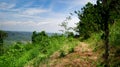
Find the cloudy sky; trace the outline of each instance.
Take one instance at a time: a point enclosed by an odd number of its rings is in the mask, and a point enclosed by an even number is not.
[[[61,29],[61,27],[57,25],[61,24],[60,23],[64,21],[66,17],[70,15],[69,13],[73,13],[76,10],[80,10],[82,6],[83,7],[87,2],[95,3],[96,0],[0,0],[0,28],[1,30],[18,31],[32,31],[37,30],[35,31],[40,31],[44,30],[48,32],[59,32],[57,31]],[[75,26],[74,22],[75,23],[79,21],[80,20],[76,18],[78,17],[73,16],[71,21],[69,21],[69,26]]]

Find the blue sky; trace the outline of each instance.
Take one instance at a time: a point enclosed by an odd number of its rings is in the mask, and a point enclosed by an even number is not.
[[[83,7],[87,2],[95,3],[96,0],[0,0],[0,28],[1,30],[18,31],[32,31],[37,30],[35,31],[40,31],[44,30],[48,32],[59,32],[59,30],[63,29],[59,26],[58,25],[65,20],[66,17],[70,15],[69,13],[73,13],[76,10],[80,10],[82,6]],[[72,27],[76,26],[75,25],[74,23],[76,23],[80,20],[75,16],[73,16],[71,21],[68,21],[71,23],[67,24]]]

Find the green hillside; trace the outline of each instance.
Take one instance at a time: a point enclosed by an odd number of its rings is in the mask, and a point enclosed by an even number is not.
[[[70,16],[65,19],[60,25],[63,29],[64,30],[59,30],[63,33],[62,34],[56,33],[48,33],[45,31],[35,32],[37,31],[29,32],[16,32],[6,31],[0,30],[0,67],[120,67],[120,0],[97,0],[95,4],[93,4],[89,2],[80,10],[76,11],[73,12],[75,13],[70,13]],[[70,19],[71,21],[71,15],[72,17],[77,16],[80,22],[76,23],[76,27],[69,27],[68,24]],[[73,31],[77,33],[78,34],[74,34]]]

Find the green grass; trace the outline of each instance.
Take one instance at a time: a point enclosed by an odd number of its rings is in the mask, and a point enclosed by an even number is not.
[[[31,65],[32,66],[36,67],[40,65],[41,64],[46,63],[47,65],[47,60],[48,62],[50,56],[55,52],[58,51],[63,50],[63,52],[67,53],[65,54],[72,52],[74,47],[77,45],[78,41],[78,40],[71,38],[67,38],[64,36],[54,36],[50,37],[42,37],[45,39],[41,39],[43,40],[39,42],[34,44],[29,44],[31,43],[24,44],[19,42],[10,46],[6,49],[4,54],[0,56],[0,67],[9,67],[7,66],[12,67],[22,67]]]
[[[72,38],[68,38],[64,36],[60,36],[56,35],[56,36],[47,37],[46,35],[46,37],[42,36],[38,36],[37,39],[38,39],[37,43],[32,44],[30,43],[25,43],[27,44],[23,43],[25,44],[19,42],[12,45],[8,47],[4,48],[4,55],[3,53],[0,57],[0,67],[19,67],[30,66],[37,67],[43,64],[49,64],[48,62],[51,55],[53,55],[57,50],[60,54],[59,57],[63,57],[68,54],[74,52],[74,47],[79,43],[78,39],[75,39],[71,37]],[[95,50],[93,51],[101,51],[101,53],[102,55],[103,51],[103,42],[101,38],[102,32],[100,33],[93,33],[90,38],[89,38],[86,40],[83,41],[91,45],[89,46]],[[120,23],[115,23],[110,29],[110,38],[109,36],[110,41],[110,45],[119,47],[120,43]],[[113,57],[111,61],[111,63],[113,62],[115,58]],[[100,66],[100,62],[97,63],[98,67]],[[119,64],[119,60],[118,63],[114,63],[117,64]],[[117,52],[116,50],[115,52]],[[100,58],[101,56],[100,54]]]
[[[69,53],[71,48],[73,48],[77,45],[79,41],[72,38],[73,39],[69,38],[70,39],[66,38],[62,38],[59,40],[60,39],[55,40],[57,39],[52,39],[51,43],[49,47],[49,49],[47,49],[47,53],[46,54],[42,54],[42,58],[40,54],[38,54],[40,55],[36,57],[32,60],[31,60],[30,64],[28,61],[27,65],[30,65],[35,66],[35,67],[40,65],[41,64],[48,64],[49,58],[54,52],[59,51],[60,52],[60,56],[58,57],[63,57],[64,54],[64,56]],[[62,52],[61,53],[61,51],[62,51]]]

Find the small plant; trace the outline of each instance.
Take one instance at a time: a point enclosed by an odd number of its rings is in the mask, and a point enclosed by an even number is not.
[[[74,48],[72,46],[69,50],[69,53],[73,53],[74,52]]]
[[[65,56],[65,52],[62,50],[60,50],[60,56],[59,57],[61,58]]]

